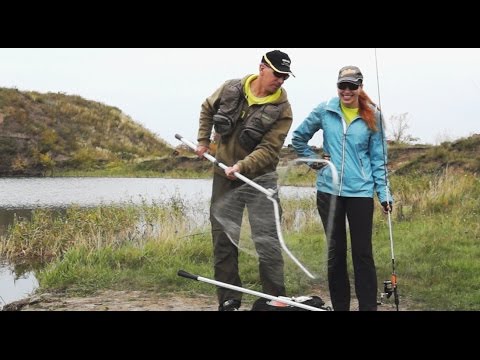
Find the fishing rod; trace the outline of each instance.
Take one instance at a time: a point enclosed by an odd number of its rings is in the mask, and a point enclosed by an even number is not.
[[[329,308],[321,308],[315,307],[305,304],[301,302],[295,301],[295,298],[277,297],[248,289],[225,283],[203,277],[196,275],[191,274],[183,270],[178,270],[177,275],[185,278],[208,283],[218,286],[241,292],[260,297],[275,301],[282,302],[280,303],[312,311],[329,311]]]
[[[281,247],[300,269],[308,276],[312,279],[315,279],[315,276],[307,269],[300,262],[290,251],[287,247],[283,238],[283,235],[281,231],[280,220],[280,211],[278,203],[273,197],[276,193],[276,191],[272,189],[267,189],[246,177],[238,172],[234,172],[234,176],[266,195],[269,200],[273,202],[276,224],[277,234]],[[203,155],[204,157],[213,163],[224,170],[228,168],[228,166],[220,162],[214,157],[208,153],[206,151]],[[175,138],[179,140],[188,146],[193,150],[196,150],[197,146],[193,143],[182,136],[176,133]]]
[[[382,143],[384,167],[385,171],[384,173],[385,181],[387,209],[391,254],[392,269],[391,280],[384,281],[384,294],[386,295],[387,299],[394,295],[394,301],[396,306],[396,310],[399,311],[399,298],[397,286],[397,276],[395,266],[395,262],[394,245],[392,225],[391,217],[391,213],[392,209],[387,207],[392,203],[389,194],[388,183],[386,155],[384,133],[383,121],[384,121],[381,102],[380,87],[377,53],[377,49],[375,47],[375,59],[377,82],[377,88],[379,100],[379,104],[378,109],[380,113],[380,128],[382,139]]]

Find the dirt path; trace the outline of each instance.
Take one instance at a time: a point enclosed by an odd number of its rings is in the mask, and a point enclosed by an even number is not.
[[[198,295],[192,296],[180,294],[172,294],[168,295],[142,291],[119,291],[107,290],[88,297],[69,297],[59,294],[47,294],[35,295],[26,299],[14,302],[4,306],[3,311],[217,311],[216,296]],[[244,299],[241,310],[247,310],[251,309],[254,300],[256,299],[248,294]],[[378,307],[378,311],[395,311],[394,305],[390,302]],[[319,295],[326,303],[326,305],[331,305],[327,294],[315,291],[315,295]],[[358,306],[356,301],[352,301],[352,310],[357,310]],[[402,310],[406,310],[403,306]]]
[[[51,294],[47,293],[14,302],[4,306],[3,311],[216,311],[217,307],[215,298],[204,295],[199,295],[194,297],[179,295],[167,295],[141,291],[120,291],[106,290],[87,297],[69,297],[59,294]]]

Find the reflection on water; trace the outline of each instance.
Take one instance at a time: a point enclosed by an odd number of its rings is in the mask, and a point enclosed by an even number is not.
[[[212,179],[171,179],[149,178],[0,178],[0,237],[5,234],[7,229],[13,222],[15,218],[19,219],[23,218],[30,219],[33,209],[44,208],[50,208],[61,212],[70,206],[75,205],[81,207],[93,207],[102,205],[156,203],[165,203],[173,198],[177,198],[191,205],[194,210],[191,214],[192,226],[201,224],[208,221],[208,211],[210,200]],[[10,302],[23,298],[34,290],[38,285],[33,272],[20,270],[18,266],[14,268],[0,259],[0,307]],[[282,187],[279,193],[283,196],[314,196],[315,190],[311,188]],[[148,224],[139,224],[139,232]],[[154,232],[158,229],[153,228]]]
[[[15,208],[52,208],[67,207],[74,204],[83,207],[97,206],[101,204],[138,203],[156,201],[163,201],[179,194],[185,199],[209,196],[211,189],[211,180],[195,179],[170,179],[148,178],[23,178],[11,179],[0,178],[0,208],[8,209]]]
[[[14,269],[12,266],[0,261],[0,310],[4,305],[23,298],[30,294],[38,287],[38,283],[32,271],[24,272],[18,269]]]
[[[15,218],[20,219],[31,219],[32,213],[30,209],[5,209],[0,207],[0,235],[5,234],[8,227],[13,224]]]

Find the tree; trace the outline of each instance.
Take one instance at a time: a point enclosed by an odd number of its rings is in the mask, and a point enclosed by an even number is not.
[[[391,125],[390,132],[390,139],[396,143],[401,144],[409,144],[418,141],[419,139],[413,136],[407,132],[409,128],[409,118],[408,113],[404,113],[397,115],[392,115],[389,120]]]

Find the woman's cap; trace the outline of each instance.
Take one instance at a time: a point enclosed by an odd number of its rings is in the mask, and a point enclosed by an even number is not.
[[[359,68],[355,66],[346,66],[341,69],[340,68],[337,84],[344,82],[347,82],[352,83],[358,85],[362,85],[363,81],[363,76]]]

